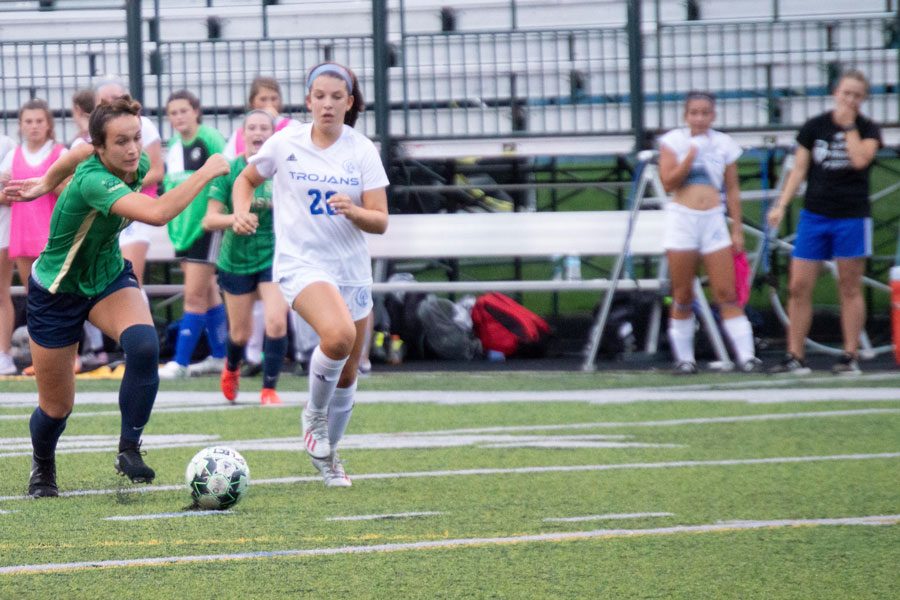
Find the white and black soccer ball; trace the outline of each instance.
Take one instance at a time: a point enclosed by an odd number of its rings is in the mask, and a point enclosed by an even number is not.
[[[246,493],[250,479],[250,472],[246,460],[235,450],[221,445],[200,450],[190,461],[186,470],[185,479],[195,506],[204,509],[227,509],[235,505]]]

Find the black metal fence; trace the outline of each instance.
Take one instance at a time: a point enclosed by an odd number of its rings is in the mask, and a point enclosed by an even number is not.
[[[698,88],[714,91],[720,99],[717,126],[726,130],[769,129],[793,130],[812,114],[828,107],[829,87],[843,68],[859,68],[870,77],[873,89],[865,111],[887,126],[900,126],[900,60],[900,15],[895,12],[860,18],[811,18],[749,22],[698,21],[675,23],[645,21],[641,37],[642,61],[634,62],[626,29],[616,27],[421,33],[394,35],[385,50],[391,61],[385,74],[388,101],[384,106],[370,105],[359,126],[374,137],[377,111],[386,111],[391,138],[399,140],[517,136],[631,135],[639,124],[651,131],[676,126],[681,120],[681,104],[687,90]],[[199,93],[208,121],[227,134],[244,109],[249,82],[258,74],[274,75],[283,85],[287,111],[302,118],[304,111],[304,76],[309,65],[332,59],[354,67],[370,99],[381,76],[374,63],[376,41],[372,35],[185,41],[143,41],[141,55],[145,107],[158,119],[165,136],[169,131],[159,112],[170,92],[185,87]],[[0,41],[0,131],[16,134],[16,109],[30,97],[43,97],[58,111],[64,136],[72,134],[66,118],[72,93],[106,74],[127,77],[130,47],[126,36],[104,39],[44,41]],[[644,89],[640,98],[631,93],[636,70]]]

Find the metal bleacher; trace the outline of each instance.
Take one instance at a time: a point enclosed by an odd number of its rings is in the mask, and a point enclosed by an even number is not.
[[[389,34],[396,60],[388,75],[392,133],[400,139],[439,143],[453,138],[594,136],[602,147],[607,136],[615,153],[631,128],[628,38],[624,29],[626,2],[615,0],[513,0],[463,0],[452,4],[453,31],[442,32],[445,3],[438,0],[389,1]],[[872,78],[873,94],[866,109],[879,123],[897,123],[897,50],[886,38],[895,17],[884,0],[841,1],[777,0],[770,2],[698,0],[699,20],[688,20],[683,1],[675,0],[644,1],[642,18],[645,118],[648,129],[664,129],[680,123],[682,95],[691,88],[711,89],[720,96],[718,127],[733,131],[792,129],[824,105],[833,69],[848,66],[861,67]],[[208,2],[160,0],[158,16],[152,2],[144,2],[145,107],[153,115],[170,91],[186,86],[198,93],[213,125],[228,133],[242,109],[249,81],[258,73],[274,74],[284,85],[286,103],[295,114],[304,111],[302,74],[308,65],[330,57],[354,66],[366,91],[374,88],[371,30],[371,2],[364,0],[321,2],[283,1],[268,7],[228,0]],[[43,97],[62,112],[72,93],[101,75],[126,73],[128,64],[122,3],[58,0],[52,10],[34,10],[36,1],[0,4],[0,96],[6,133],[15,133],[14,109],[32,95]],[[371,136],[375,129],[369,112],[359,126]],[[217,40],[207,40],[210,18],[218,21]],[[63,119],[59,127],[68,135],[68,123]]]

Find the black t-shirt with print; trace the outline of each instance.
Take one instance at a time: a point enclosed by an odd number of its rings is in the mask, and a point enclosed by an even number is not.
[[[826,112],[807,121],[801,128],[797,136],[798,143],[811,152],[804,207],[813,213],[832,218],[854,218],[870,216],[869,191],[869,172],[871,165],[861,171],[851,166],[846,148],[845,131],[833,122],[830,112]],[[855,120],[861,139],[876,139],[882,145],[880,129],[873,121],[860,115]]]

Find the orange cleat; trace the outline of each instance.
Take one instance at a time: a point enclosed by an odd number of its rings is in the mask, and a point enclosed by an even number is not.
[[[261,392],[260,401],[261,405],[278,405],[282,404],[282,401],[278,395],[275,389],[271,388],[262,388]]]
[[[226,399],[231,402],[234,402],[237,396],[239,388],[240,372],[238,369],[231,371],[226,366],[222,371],[220,381],[220,387],[223,394]]]

